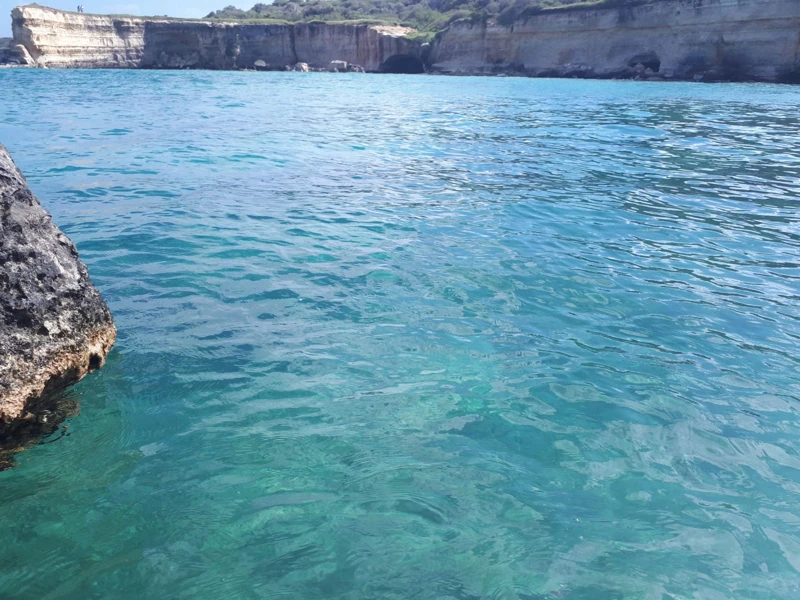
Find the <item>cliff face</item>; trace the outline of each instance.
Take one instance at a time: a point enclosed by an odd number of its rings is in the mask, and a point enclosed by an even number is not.
[[[257,61],[277,70],[302,61],[320,69],[337,59],[363,66],[368,71],[421,72],[423,58],[432,72],[473,74],[512,73],[535,76],[664,78],[714,80],[800,81],[800,0],[667,0],[631,7],[548,11],[521,19],[508,27],[491,22],[458,22],[439,34],[429,49],[403,37],[408,29],[360,25],[312,23],[288,25],[264,25],[108,17],[64,12],[32,5],[12,10],[14,39],[20,61],[51,67],[184,68],[252,68]]]
[[[34,404],[53,392],[79,381],[86,374],[102,366],[117,335],[109,310],[90,280],[73,244],[57,227],[32,193],[4,147],[0,144],[0,428],[35,411]]]
[[[295,49],[300,61],[315,65],[326,65],[335,60],[342,60],[363,66],[368,71],[378,71],[385,62],[397,56],[420,57],[420,44],[401,37],[411,29],[400,27],[372,26],[357,26],[341,24],[299,23],[294,26]]]
[[[33,59],[43,66],[88,67],[135,67],[140,65],[144,48],[144,28],[142,24],[130,19],[112,20],[106,17],[73,14],[32,6],[12,9],[12,30],[15,42],[25,47]]]
[[[521,20],[508,27],[492,23],[456,22],[434,40],[431,57],[434,72],[484,74],[515,71],[529,75],[595,77],[660,76],[687,79],[721,79],[783,81],[796,80],[798,71],[798,45],[800,41],[800,3],[796,0],[674,0],[623,8],[564,10],[545,12]]]
[[[368,71],[378,71],[385,61],[395,55],[419,56],[419,45],[402,37],[408,29],[361,25],[333,24],[260,25],[109,17],[65,12],[32,5],[15,8],[12,12],[13,42],[23,45],[39,65],[50,67],[115,68],[205,68],[210,69],[251,68],[259,59],[274,69],[304,61],[313,67],[325,68],[333,60],[341,60],[363,66]]]

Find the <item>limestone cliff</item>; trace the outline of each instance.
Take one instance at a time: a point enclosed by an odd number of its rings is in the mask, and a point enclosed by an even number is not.
[[[378,71],[388,59],[398,55],[419,56],[419,45],[403,37],[408,28],[345,24],[305,23],[297,24],[242,24],[160,19],[121,18],[65,12],[34,5],[15,8],[12,12],[12,25],[15,43],[23,45],[37,64],[49,67],[114,68],[202,68],[211,69],[252,68],[258,60],[277,70],[301,62],[323,69],[333,60],[342,60],[363,66],[367,71]]]
[[[281,68],[301,62],[322,69],[336,59],[360,65],[369,71],[400,72],[423,72],[423,60],[430,71],[440,73],[488,74],[503,73],[535,76],[664,78],[710,80],[800,81],[800,0],[664,0],[612,8],[577,7],[544,11],[524,17],[506,27],[493,21],[457,22],[438,34],[429,48],[403,37],[408,29],[362,25],[313,23],[284,24],[244,24],[158,19],[119,18],[63,12],[34,5],[17,8],[12,12],[14,41],[20,61],[51,67],[194,68]]]
[[[73,244],[57,227],[32,193],[4,147],[0,144],[0,434],[6,425],[36,412],[35,404],[54,392],[74,383],[101,366],[115,340],[116,332],[109,310],[90,280]]]
[[[621,8],[556,10],[534,14],[507,27],[491,22],[476,23],[458,22],[437,36],[430,55],[434,72],[482,74],[509,72],[538,76],[617,77],[643,76],[711,80],[715,79],[793,81],[798,78],[800,30],[800,0],[671,0]]]

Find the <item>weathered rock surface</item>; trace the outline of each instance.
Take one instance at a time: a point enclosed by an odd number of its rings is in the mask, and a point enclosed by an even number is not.
[[[800,52],[800,3],[796,0],[670,0],[629,7],[546,11],[521,20],[508,27],[491,22],[481,23],[457,22],[434,39],[430,61],[433,72],[447,73],[488,74],[503,72],[537,76],[593,77],[645,77],[645,69],[666,78],[709,80],[717,79],[783,81],[797,81]]]
[[[34,5],[13,8],[11,20],[15,43],[22,44],[37,64],[49,67],[110,68],[192,68],[215,69],[253,68],[257,60],[281,70],[286,66],[304,62],[317,69],[326,69],[333,59],[361,65],[368,71],[377,71],[388,58],[398,54],[419,55],[419,44],[405,38],[408,28],[365,25],[310,23],[286,24],[244,24],[158,19],[123,18],[65,12]]]
[[[14,43],[13,38],[0,38],[0,66],[35,66],[35,63],[30,56],[24,46]]]
[[[17,57],[20,63],[29,66],[35,66],[36,64],[30,55],[25,47],[21,44],[15,44],[10,48],[12,55]]]
[[[4,147],[0,144],[0,428],[14,421],[31,417],[38,401],[78,381],[88,373],[101,367],[116,338],[116,330],[109,310],[92,282],[73,244],[57,227],[32,193]]]

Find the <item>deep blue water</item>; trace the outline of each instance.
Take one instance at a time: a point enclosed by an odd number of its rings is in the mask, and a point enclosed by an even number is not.
[[[69,392],[82,406],[67,431],[20,455],[17,468],[0,474],[0,599],[391,599],[652,600],[797,599],[800,595],[800,91],[795,87],[271,73],[0,71],[0,134],[43,203],[73,240],[115,315],[120,337],[106,367]]]

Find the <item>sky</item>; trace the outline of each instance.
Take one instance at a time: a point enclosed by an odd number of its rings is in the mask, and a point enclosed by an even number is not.
[[[177,17],[203,17],[213,10],[221,9],[231,4],[244,8],[249,8],[260,0],[193,0],[189,3],[177,0],[38,0],[38,4],[66,10],[75,10],[79,2],[83,4],[87,13],[144,15],[144,16],[165,15]],[[24,0],[0,0],[0,37],[11,37],[11,23],[10,12],[13,7],[22,4],[29,3]]]

